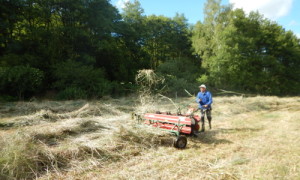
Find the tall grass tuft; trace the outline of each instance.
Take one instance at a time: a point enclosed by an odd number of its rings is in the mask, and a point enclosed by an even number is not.
[[[59,168],[65,165],[64,161],[59,159],[52,154],[47,150],[43,144],[34,142],[29,133],[19,132],[14,135],[2,141],[1,144],[0,155],[1,153],[0,161],[1,179],[28,179],[34,178],[38,176],[42,173],[50,169]]]

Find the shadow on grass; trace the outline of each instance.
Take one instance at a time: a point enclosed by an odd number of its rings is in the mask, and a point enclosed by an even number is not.
[[[191,137],[189,140],[194,143],[190,147],[197,148],[201,146],[201,144],[212,144],[216,145],[221,144],[229,144],[233,143],[233,142],[227,139],[220,139],[216,137],[217,135],[221,133],[224,134],[229,134],[245,132],[257,132],[262,130],[264,128],[231,128],[225,129],[226,128],[222,128],[214,130],[209,130],[198,134],[198,137]]]
[[[15,123],[9,122],[5,123],[0,123],[0,130],[9,130],[9,129],[14,127]]]
[[[189,139],[196,144],[193,145],[191,146],[198,147],[196,146],[200,147],[200,144],[198,146],[198,143],[206,144],[230,144],[233,142],[231,141],[226,139],[222,139],[216,138],[216,135],[222,132],[219,130],[209,130],[211,131],[206,131],[198,134],[198,137],[193,137]]]

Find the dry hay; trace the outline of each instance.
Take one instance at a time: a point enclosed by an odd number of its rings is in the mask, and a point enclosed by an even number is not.
[[[155,111],[155,105],[158,101],[158,97],[157,92],[159,92],[159,91],[158,87],[162,85],[164,82],[164,78],[156,74],[153,70],[149,69],[145,69],[143,70],[139,70],[137,74],[135,79],[140,88],[139,89],[139,98],[140,104],[138,105],[137,106],[135,111],[139,114],[141,114],[150,111]]]
[[[147,126],[139,125],[129,119],[128,107],[124,113],[119,107],[127,103],[116,100],[110,100],[103,102],[92,102],[86,103],[77,109],[65,112],[55,112],[51,110],[51,106],[43,106],[43,108],[32,114],[21,116],[11,117],[9,121],[14,123],[14,131],[10,131],[6,136],[1,136],[0,141],[0,169],[1,174],[0,179],[10,179],[14,178],[18,179],[22,178],[29,179],[42,176],[51,172],[62,172],[66,169],[77,169],[79,172],[96,166],[98,167],[106,163],[110,163],[125,159],[131,156],[136,156],[145,150],[162,146],[172,146],[172,137],[166,132],[151,128]],[[64,108],[69,110],[72,108],[66,107]],[[82,164],[88,164],[87,166]]]
[[[164,131],[135,123],[131,120],[127,110],[122,112],[123,106],[134,108],[135,99],[124,99],[95,102],[83,102],[75,108],[64,107],[69,111],[51,111],[45,106],[43,112],[37,111],[30,115],[41,118],[45,113],[55,117],[56,121],[43,120],[42,123],[18,128],[16,132],[5,135],[6,130],[1,132],[0,145],[0,179],[12,179],[18,177],[30,179],[37,177],[41,179],[172,179],[183,178],[190,179],[197,177],[204,179],[296,179],[300,177],[299,170],[299,108],[300,98],[255,97],[247,98],[235,96],[237,97],[220,97],[214,98],[213,115],[213,130],[209,131],[197,138],[188,138],[188,147],[184,150],[180,151],[172,147],[172,136]],[[153,106],[160,110],[170,111],[174,110],[174,105],[168,101],[154,102]],[[194,101],[193,97],[178,100],[182,103]]]
[[[90,133],[98,130],[104,127],[93,121],[86,121],[67,129],[63,128],[52,130],[48,130],[43,129],[39,130],[18,130],[15,134],[0,141],[1,145],[0,151],[1,155],[0,161],[1,179],[9,179],[14,178],[18,179],[23,178],[30,179],[44,175],[47,172],[64,171],[64,169],[76,169],[83,172],[87,167],[77,165],[89,162],[97,165],[114,162],[126,159],[132,156],[136,156],[145,150],[161,146],[172,146],[172,137],[167,133],[151,129],[147,126],[143,127],[122,126],[119,130],[107,136],[100,135],[92,140],[96,144],[93,144],[87,141],[83,143],[77,142],[71,136],[81,136],[85,133]],[[94,167],[91,163],[88,168]]]
[[[136,82],[139,86],[140,87],[139,92],[139,99],[140,103],[141,104],[137,105],[136,110],[137,114],[142,114],[146,112],[153,112],[160,111],[160,109],[158,109],[158,105],[164,103],[164,105],[166,100],[167,102],[168,103],[172,102],[172,111],[180,114],[182,110],[182,106],[186,109],[187,109],[187,105],[185,102],[184,105],[180,104],[174,102],[174,100],[162,94],[163,91],[165,87],[164,84],[165,80],[163,76],[158,75],[151,69],[145,69],[143,70],[139,70],[137,75],[136,76]],[[186,90],[185,90],[189,96],[193,96]]]
[[[145,150],[140,156],[136,156],[92,170],[83,174],[73,174],[73,177],[79,177],[89,179],[193,179],[197,178],[202,179],[299,179],[300,176],[299,171],[300,166],[299,161],[299,112],[293,108],[299,106],[300,100],[295,98],[259,97],[250,98],[238,97],[216,97],[214,102],[213,117],[213,130],[209,130],[198,138],[189,138],[189,143],[188,148],[182,151],[167,147],[158,147],[157,149],[149,151]],[[188,99],[182,99],[183,102]],[[64,178],[68,176],[61,176]]]
[[[137,84],[141,87],[142,91],[150,91],[154,89],[160,84],[164,83],[164,79],[163,77],[158,75],[151,69],[142,69],[144,70],[139,70],[137,74],[135,79]]]
[[[62,109],[58,111],[56,110],[51,110],[56,106],[53,106],[51,102],[47,105],[45,102],[42,107],[38,107],[38,103],[29,102],[31,108],[28,110],[27,108],[27,112],[31,112],[31,114],[18,116],[18,114],[12,115],[12,113],[6,111],[2,114],[7,116],[7,118],[3,118],[0,124],[0,128],[3,129],[15,128],[20,127],[37,125],[43,123],[51,123],[59,121],[66,119],[87,118],[91,117],[92,118],[96,117],[109,116],[107,115],[114,116],[124,114],[123,110],[129,111],[134,108],[119,108],[118,106],[114,106],[110,104],[104,103],[94,102],[84,103],[86,104],[80,103],[83,105],[81,107],[77,105],[78,109],[74,109],[73,104],[69,104],[62,101],[60,106]],[[29,107],[24,103],[20,103],[16,105],[15,104],[14,109],[17,110],[24,109],[23,105]]]

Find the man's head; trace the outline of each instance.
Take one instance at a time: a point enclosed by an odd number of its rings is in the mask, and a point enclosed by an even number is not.
[[[203,84],[199,86],[201,92],[205,92],[206,90],[206,86]]]

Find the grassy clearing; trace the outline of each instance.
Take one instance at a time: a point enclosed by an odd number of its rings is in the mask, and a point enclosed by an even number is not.
[[[106,98],[99,102],[74,101],[60,102],[38,102],[1,104],[0,109],[1,114],[0,127],[0,179],[121,179],[300,179],[300,108],[300,98],[254,97],[249,98],[237,97],[218,97],[214,99],[213,114],[213,129],[207,131],[196,138],[188,137],[188,147],[183,150],[178,150],[172,147],[172,137],[168,134],[146,126],[138,125],[130,119],[130,112],[134,110],[137,101],[133,98],[115,99]],[[170,101],[159,101],[155,106],[159,111],[175,111],[174,107]],[[190,97],[175,101],[185,105],[188,104],[195,105]]]

